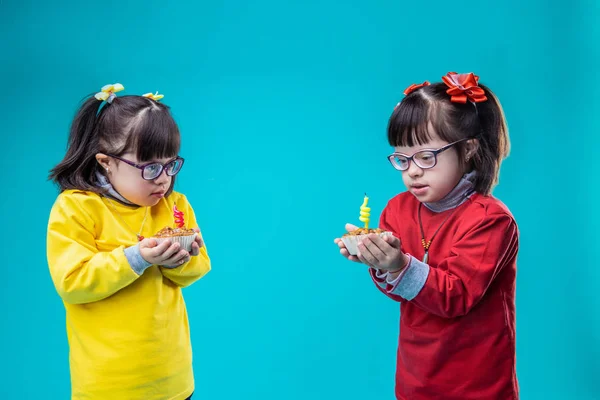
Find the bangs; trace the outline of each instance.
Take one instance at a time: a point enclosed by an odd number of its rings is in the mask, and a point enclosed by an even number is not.
[[[153,107],[146,108],[135,117],[131,124],[130,133],[125,148],[129,151],[135,153],[139,162],[149,161],[164,158],[171,158],[178,155],[180,148],[180,133],[178,127],[166,106],[153,104]]]
[[[434,85],[423,88],[404,98],[400,104],[396,107],[390,118],[388,125],[388,141],[391,146],[396,147],[408,147],[425,145],[433,140],[435,135],[440,139],[449,142],[456,140],[458,135],[445,123],[448,111],[444,106],[443,102],[435,100],[428,91],[435,89]]]

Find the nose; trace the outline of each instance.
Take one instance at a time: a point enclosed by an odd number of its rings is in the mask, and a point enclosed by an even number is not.
[[[412,161],[411,159],[407,173],[412,179],[417,178],[423,175],[423,169],[422,169],[418,166],[416,164],[413,159]]]
[[[171,177],[166,174],[166,170],[163,170],[160,175],[156,178],[154,180],[155,184],[159,185],[163,185],[169,183]]]

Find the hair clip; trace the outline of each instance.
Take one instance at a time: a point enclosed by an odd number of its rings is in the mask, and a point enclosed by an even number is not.
[[[116,97],[115,93],[124,90],[124,86],[119,83],[114,83],[116,84],[111,84],[103,86],[100,92],[96,93],[95,96],[96,100],[105,101],[110,104],[115,97]]]
[[[479,77],[472,73],[458,74],[454,72],[449,72],[447,75],[442,77],[443,82],[450,88],[446,91],[451,97],[451,101],[464,104],[468,100],[473,103],[483,102],[487,100],[484,90],[478,86]]]
[[[430,86],[430,82],[426,81],[420,84],[413,84],[404,90],[404,95],[406,96],[413,92],[414,91],[426,86]]]
[[[164,95],[160,94],[159,95],[157,90],[156,94],[148,93],[144,94],[143,97],[149,98],[155,101],[158,101],[164,97]]]

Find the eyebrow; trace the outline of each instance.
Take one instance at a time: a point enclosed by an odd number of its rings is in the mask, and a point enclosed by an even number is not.
[[[413,153],[413,155],[419,152],[424,151],[434,151],[438,149],[432,147],[430,148],[425,148],[418,150]],[[408,156],[408,154],[402,152],[394,151],[393,154],[404,155],[404,156]]]

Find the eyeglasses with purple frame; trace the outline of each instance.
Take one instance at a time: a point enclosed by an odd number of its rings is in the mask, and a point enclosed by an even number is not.
[[[163,164],[156,162],[152,162],[144,164],[138,164],[118,156],[111,154],[107,154],[108,156],[119,160],[125,162],[125,163],[141,170],[142,178],[145,180],[153,180],[158,178],[164,170],[168,176],[174,176],[180,171],[184,163],[184,159],[180,157],[177,157]]]
[[[395,169],[402,171],[408,170],[410,166],[410,162],[414,161],[417,166],[422,169],[430,169],[437,165],[437,156],[444,151],[450,148],[456,144],[474,138],[464,138],[448,144],[436,150],[422,150],[410,156],[395,152],[387,157],[389,161]]]

